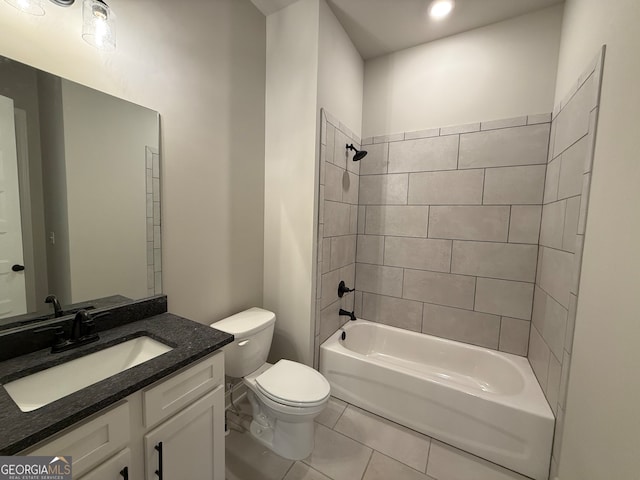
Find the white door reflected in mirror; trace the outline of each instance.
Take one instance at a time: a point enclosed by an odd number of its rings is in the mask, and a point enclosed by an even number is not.
[[[26,313],[26,291],[24,274],[22,269],[24,264],[18,179],[17,158],[14,112],[14,103],[12,99],[0,95],[0,318],[9,317]]]

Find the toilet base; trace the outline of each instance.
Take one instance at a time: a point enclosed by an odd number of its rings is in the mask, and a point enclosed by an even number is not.
[[[310,455],[314,447],[314,423],[313,418],[303,421],[289,422],[284,419],[276,417],[270,408],[260,403],[250,389],[247,393],[253,412],[253,419],[250,426],[251,435],[259,442],[280,456],[290,460],[302,460]]]

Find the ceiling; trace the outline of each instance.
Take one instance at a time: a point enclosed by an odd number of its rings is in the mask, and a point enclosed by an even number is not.
[[[449,17],[439,21],[429,19],[427,12],[431,0],[326,0],[365,61],[371,58],[494,23],[560,3],[565,0],[455,0],[455,8]],[[298,0],[251,0],[266,16],[293,3]]]

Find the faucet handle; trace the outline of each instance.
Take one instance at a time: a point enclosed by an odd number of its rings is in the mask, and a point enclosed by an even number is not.
[[[54,331],[53,332],[55,336],[55,341],[53,345],[52,349],[56,349],[68,344],[68,340],[66,338],[65,332],[64,328],[60,325],[56,325],[54,326],[44,327],[33,330],[34,333],[38,333],[50,331]]]

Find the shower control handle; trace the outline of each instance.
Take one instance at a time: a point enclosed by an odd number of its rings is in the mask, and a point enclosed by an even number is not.
[[[356,289],[349,289],[346,285],[344,281],[340,281],[339,285],[338,286],[338,295],[341,299],[343,297],[345,293],[349,293],[354,291]]]

